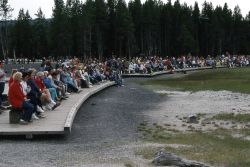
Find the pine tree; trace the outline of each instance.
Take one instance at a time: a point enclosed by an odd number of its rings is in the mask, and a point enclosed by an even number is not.
[[[116,43],[118,44],[117,49],[118,56],[125,56],[130,57],[131,51],[131,46],[134,36],[134,31],[133,27],[132,18],[129,12],[125,2],[124,0],[118,0],[118,2],[116,6],[116,22],[117,36]]]
[[[53,9],[53,14],[50,26],[50,44],[52,51],[52,55],[49,55],[52,57],[57,59],[59,57],[67,57],[71,56],[68,51],[69,51],[69,43],[68,38],[69,40],[69,34],[68,32],[66,12],[64,2],[63,0],[55,0],[55,5]]]
[[[33,57],[33,33],[31,23],[31,18],[28,11],[24,12],[24,9],[21,9],[19,12],[18,18],[14,28],[14,37],[16,52],[17,57],[20,58],[25,58],[32,59]]]
[[[142,7],[141,0],[133,0],[135,1],[130,1],[128,5],[129,11],[131,15],[133,24],[134,24],[134,32],[135,42],[134,51],[136,54],[140,54],[143,53],[144,49],[143,29],[142,14]]]
[[[0,0],[0,15],[1,19],[0,19],[2,23],[0,31],[0,38],[1,48],[4,61],[7,57],[8,57],[10,53],[9,46],[9,36],[8,25],[7,25],[9,18],[10,20],[12,16],[11,14],[13,10],[14,9],[10,7],[9,2],[8,0]]]
[[[33,29],[34,31],[34,43],[33,41],[34,49],[34,56],[37,58],[48,57],[49,50],[48,41],[48,31],[47,33],[48,26],[47,19],[46,21],[45,16],[42,11],[40,7],[35,15],[37,17],[34,21]]]

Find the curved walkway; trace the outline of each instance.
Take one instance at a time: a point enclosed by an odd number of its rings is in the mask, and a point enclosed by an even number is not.
[[[57,108],[53,111],[50,111],[46,112],[46,118],[34,121],[33,123],[26,125],[13,124],[9,124],[9,112],[3,112],[0,116],[0,135],[25,135],[27,139],[28,138],[32,138],[34,136],[33,135],[56,134],[65,134],[70,133],[72,124],[73,124],[74,118],[78,110],[84,101],[94,94],[102,90],[115,84],[114,82],[106,82],[99,85],[95,85],[94,87],[86,89],[83,89],[80,93],[72,94],[68,100],[63,101],[63,103]]]
[[[28,138],[32,138],[34,134],[35,135],[58,134],[67,134],[71,132],[71,128],[76,114],[79,109],[84,102],[91,96],[106,88],[114,85],[116,83],[108,81],[99,85],[96,85],[92,88],[84,89],[78,94],[72,94],[69,99],[65,101],[57,108],[53,111],[46,112],[47,118],[38,120],[28,125],[9,124],[9,111],[3,112],[0,116],[0,135],[24,135]],[[124,74],[123,77],[152,77],[160,75],[172,73],[169,71],[164,71],[162,72],[156,72],[152,74]],[[191,68],[176,70],[173,72],[177,72],[192,71],[199,70],[212,69],[212,67],[204,67],[202,68]],[[8,87],[6,83],[6,90],[8,90]]]
[[[213,67],[199,67],[197,68],[190,68],[178,69],[171,71],[170,70],[166,71],[162,71],[156,72],[149,74],[142,74],[138,73],[130,74],[125,74],[121,75],[125,78],[136,77],[143,77],[141,78],[146,77],[144,78],[148,77],[152,77],[160,75],[169,74],[171,74],[173,72],[184,72],[193,71],[202,70],[213,69]],[[218,68],[226,68],[223,66],[217,66],[219,67],[215,67]]]

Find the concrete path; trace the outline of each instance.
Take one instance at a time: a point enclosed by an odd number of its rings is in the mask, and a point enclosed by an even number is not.
[[[28,138],[32,138],[34,136],[32,135],[51,134],[65,134],[70,132],[74,119],[75,116],[82,103],[92,95],[104,89],[113,85],[114,85],[114,82],[106,82],[99,85],[95,85],[93,88],[84,89],[79,93],[71,94],[68,100],[64,100],[60,106],[53,111],[49,111],[44,114],[46,114],[46,118],[38,120],[32,121],[34,122],[27,125],[13,124],[9,124],[9,111],[3,112],[0,116],[0,135],[24,135]]]

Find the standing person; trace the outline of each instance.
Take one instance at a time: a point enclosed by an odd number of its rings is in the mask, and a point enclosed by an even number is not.
[[[3,91],[4,93],[6,78],[6,74],[4,70],[4,64],[1,60],[0,65],[0,109],[5,110],[3,109],[7,109],[2,105],[3,96],[2,98]]]

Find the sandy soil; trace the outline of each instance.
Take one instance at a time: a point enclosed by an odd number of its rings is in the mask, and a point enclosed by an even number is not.
[[[223,128],[236,128],[241,129],[250,125],[246,123],[237,123],[230,121],[209,121],[209,119],[215,115],[223,113],[234,113],[243,114],[247,113],[250,114],[250,95],[246,94],[237,93],[233,93],[229,91],[211,91],[189,92],[172,91],[160,90],[155,90],[155,92],[163,95],[167,96],[167,100],[159,104],[156,109],[151,111],[149,115],[156,123],[167,126],[180,131],[189,131],[190,129],[197,130],[213,130],[220,127]],[[191,115],[201,115],[198,123],[192,125],[187,123],[187,118]]]

